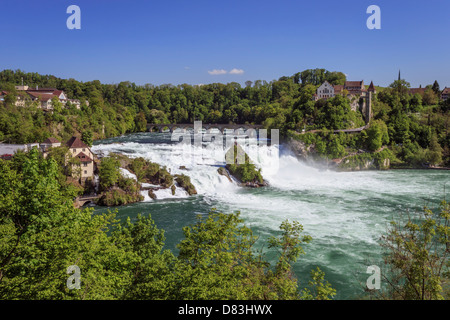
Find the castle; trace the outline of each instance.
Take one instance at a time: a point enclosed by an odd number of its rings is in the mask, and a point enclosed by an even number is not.
[[[355,111],[359,110],[363,114],[366,124],[369,123],[372,116],[372,95],[376,93],[375,87],[372,81],[367,89],[363,81],[345,81],[344,85],[333,85],[326,81],[318,88],[313,96],[313,100],[317,101],[321,99],[326,99],[331,98],[337,95],[342,95],[347,97],[350,101],[352,110]]]

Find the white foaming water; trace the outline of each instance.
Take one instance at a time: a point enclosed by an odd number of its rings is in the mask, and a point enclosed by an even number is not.
[[[136,181],[137,181],[137,179],[136,175],[131,172],[128,170],[124,168],[120,168],[121,175],[126,178],[130,178]]]
[[[277,229],[282,221],[286,218],[300,220],[303,224],[311,226],[310,231],[315,231],[318,236],[325,235],[336,229],[336,224],[343,224],[360,219],[360,214],[353,212],[339,212],[344,214],[325,215],[334,206],[339,207],[341,199],[327,203],[309,202],[308,198],[302,192],[310,193],[314,190],[315,196],[341,197],[340,193],[344,191],[367,188],[374,188],[379,182],[370,178],[370,174],[365,173],[362,180],[359,173],[340,173],[329,171],[322,171],[306,166],[288,152],[280,151],[278,145],[272,146],[257,146],[252,142],[245,150],[257,167],[262,169],[262,175],[269,183],[271,192],[264,191],[257,192],[239,187],[237,183],[229,181],[225,176],[219,175],[217,171],[218,167],[225,165],[225,150],[211,142],[203,148],[184,144],[142,144],[134,142],[128,142],[119,144],[112,144],[93,146],[93,152],[107,154],[111,152],[120,152],[132,157],[142,157],[166,167],[173,174],[184,174],[190,177],[199,194],[214,202],[218,202],[226,208],[234,211],[239,210],[246,216],[272,230]],[[183,189],[177,188],[174,196],[170,189],[162,189],[154,192],[157,199],[173,199],[190,197]],[[152,201],[145,190],[145,201]],[[121,170],[128,176],[135,176],[126,170]],[[355,193],[354,198],[362,197]],[[368,233],[362,232],[365,239]],[[334,213],[338,208],[333,208]]]
[[[190,196],[189,195],[185,190],[180,187],[177,187],[175,190],[175,194],[172,194],[172,190],[170,188],[166,189],[161,189],[154,191],[154,193],[157,199],[169,199],[176,198],[180,199],[183,198],[187,198]]]
[[[141,190],[140,193],[144,198],[145,199],[141,202],[152,202],[153,200],[148,194],[148,190]]]

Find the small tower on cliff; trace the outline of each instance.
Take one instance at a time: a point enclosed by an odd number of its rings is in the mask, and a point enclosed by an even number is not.
[[[369,124],[370,121],[372,116],[372,96],[374,92],[369,90],[366,97],[366,102],[365,117],[365,121],[366,125]]]

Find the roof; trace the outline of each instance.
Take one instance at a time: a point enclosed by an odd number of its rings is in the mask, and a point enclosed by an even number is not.
[[[363,81],[346,81],[345,83],[345,87],[362,87],[363,85]]]
[[[27,90],[25,91],[40,92],[47,93],[51,92],[52,93],[56,91],[59,91],[55,88],[38,88],[32,89],[34,88],[30,88]]]
[[[26,92],[30,95],[35,98],[37,98],[41,101],[46,101],[51,100],[54,96],[53,94],[49,93],[31,92]]]
[[[60,141],[55,138],[51,137],[49,138],[47,138],[43,143],[47,144],[51,144],[60,143]]]
[[[75,136],[74,136],[68,140],[66,144],[69,148],[88,148],[88,146],[79,138]]]
[[[413,95],[417,93],[421,94],[423,95],[425,91],[425,88],[410,88],[409,92],[412,96]]]
[[[368,91],[375,91],[375,88],[373,84],[373,82],[372,80],[369,86]]]
[[[335,92],[338,93],[336,92],[340,92],[344,89],[344,85],[335,85],[334,88]]]
[[[94,161],[91,158],[84,153],[82,152],[81,152],[76,155],[76,157],[82,162],[89,162]]]
[[[450,94],[450,88],[445,87],[443,91],[442,90],[442,94]]]
[[[59,97],[62,93],[65,93],[61,90],[55,90],[53,93],[53,95],[55,95]]]
[[[329,86],[333,86],[326,80],[320,85],[322,86],[328,84]]]

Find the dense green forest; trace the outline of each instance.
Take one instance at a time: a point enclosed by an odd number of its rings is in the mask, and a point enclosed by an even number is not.
[[[314,101],[312,97],[318,85],[326,80],[335,85],[344,83],[347,77],[341,72],[332,72],[322,69],[306,70],[268,82],[263,80],[247,81],[244,86],[234,82],[226,84],[216,83],[198,86],[185,84],[175,86],[170,84],[155,86],[150,84],[139,85],[129,82],[122,82],[118,84],[103,84],[98,81],[82,82],[71,79],[63,79],[48,75],[8,70],[0,71],[0,89],[9,92],[0,108],[0,141],[21,143],[40,142],[51,136],[64,140],[77,133],[90,132],[95,139],[117,136],[129,132],[146,131],[146,123],[192,123],[195,119],[208,123],[242,123],[262,124],[267,128],[279,128],[282,138],[292,136],[313,145],[318,156],[333,158],[347,156],[360,149],[370,152],[377,152],[384,146],[388,146],[392,160],[404,165],[419,166],[423,164],[450,165],[450,115],[450,100],[439,101],[439,84],[428,85],[424,95],[409,93],[410,84],[403,79],[395,81],[387,88],[379,88],[373,100],[373,126],[359,134],[332,134],[329,130],[356,128],[365,124],[361,112],[351,110],[349,98],[339,95],[327,100]],[[23,83],[32,87],[53,87],[65,91],[69,98],[82,100],[81,109],[65,108],[59,112],[47,113],[35,108],[18,108],[13,105],[16,93],[14,87]],[[323,129],[322,133],[297,136],[303,130]],[[88,106],[83,101],[90,101]]]

